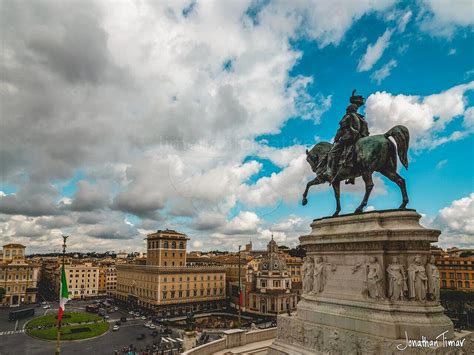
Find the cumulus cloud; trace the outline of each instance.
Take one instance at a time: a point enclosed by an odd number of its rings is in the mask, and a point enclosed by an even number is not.
[[[166,220],[171,226],[174,217],[189,218],[196,228],[217,228],[211,218],[218,216],[222,235],[258,229],[264,220],[248,211],[231,218],[229,213],[248,193],[256,199],[248,204],[261,206],[282,199],[290,201],[300,194],[297,184],[303,181],[309,169],[298,153],[300,146],[277,149],[255,144],[255,138],[263,134],[277,134],[289,118],[298,117],[316,122],[331,105],[331,95],[319,91],[313,78],[306,76],[292,77],[290,72],[303,54],[291,46],[291,40],[304,37],[321,46],[338,45],[352,24],[366,14],[385,11],[393,5],[394,0],[353,2],[320,1],[316,3],[279,1],[270,2],[238,1],[197,2],[192,8],[185,0],[168,2],[144,1],[139,3],[100,1],[35,1],[26,5],[10,1],[0,1],[0,24],[2,33],[0,107],[2,121],[0,155],[3,183],[17,187],[16,194],[0,194],[0,210],[9,228],[7,238],[13,238],[17,227],[25,238],[42,233],[31,245],[35,248],[48,245],[48,238],[57,238],[64,231],[76,235],[70,246],[104,250],[120,239],[120,245],[133,247],[133,241],[150,227]],[[245,158],[253,155],[268,159],[283,170],[273,176],[259,179],[255,185],[248,180],[261,171],[261,164]],[[61,184],[65,185],[79,172],[83,173],[73,196],[61,196]],[[127,214],[134,214],[143,220],[143,229],[125,223]],[[25,217],[39,228],[23,227],[16,219]]]
[[[380,36],[374,44],[369,44],[367,48],[366,52],[359,62],[357,69],[360,73],[361,72],[369,71],[383,55],[384,51],[388,48],[393,31],[392,29],[387,29],[382,36]]]
[[[458,200],[454,200],[451,205],[440,210],[434,221],[434,225],[442,230],[442,233],[439,240],[439,245],[445,248],[455,246],[459,247],[472,248],[474,247],[474,192],[469,195]]]
[[[422,0],[421,2],[422,8],[421,21],[420,25],[421,29],[432,35],[447,37],[451,37],[458,28],[465,28],[472,29],[474,22],[474,9],[471,1],[463,1],[463,0],[452,2],[440,0]]]
[[[465,95],[467,91],[474,89],[474,81],[453,87],[443,92],[423,97],[412,95],[395,95],[385,92],[377,92],[368,97],[365,110],[371,129],[372,133],[383,133],[396,124],[403,124],[409,128],[413,145],[417,149],[433,148],[447,142],[464,138],[472,132],[468,129],[461,131],[455,131],[449,134],[444,132],[446,126],[456,118],[467,114],[468,118],[464,120],[469,123],[470,111],[466,109],[466,99]]]

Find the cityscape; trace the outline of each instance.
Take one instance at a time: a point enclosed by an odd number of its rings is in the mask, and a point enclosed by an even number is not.
[[[86,354],[139,355],[460,355],[474,353],[474,66],[474,2],[470,0],[297,0],[63,0],[1,0],[0,5],[0,271],[0,355]]]

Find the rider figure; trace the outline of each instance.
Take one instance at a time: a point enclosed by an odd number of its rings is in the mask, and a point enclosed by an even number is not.
[[[368,136],[369,134],[367,122],[365,121],[364,116],[357,112],[358,108],[362,106],[365,100],[362,96],[354,96],[356,90],[353,90],[350,100],[351,104],[346,109],[346,113],[340,122],[340,127],[337,132],[334,140],[334,144],[329,153],[328,162],[328,171],[332,181],[336,178],[342,165],[347,166],[351,166],[353,165],[351,157],[353,148],[358,139]],[[349,178],[346,183],[354,184],[354,178]]]

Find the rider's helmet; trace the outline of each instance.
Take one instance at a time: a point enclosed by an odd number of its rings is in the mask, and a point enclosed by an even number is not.
[[[351,105],[352,104],[353,104],[357,106],[357,108],[361,107],[365,103],[365,99],[363,96],[359,95],[355,95],[356,91],[356,89],[354,89],[350,98]]]

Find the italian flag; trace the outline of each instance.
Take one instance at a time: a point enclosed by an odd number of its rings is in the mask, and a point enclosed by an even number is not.
[[[60,292],[60,296],[58,314],[58,322],[61,322],[62,317],[65,309],[65,305],[68,300],[69,294],[67,284],[66,276],[64,266],[64,264],[61,269],[61,277]]]

